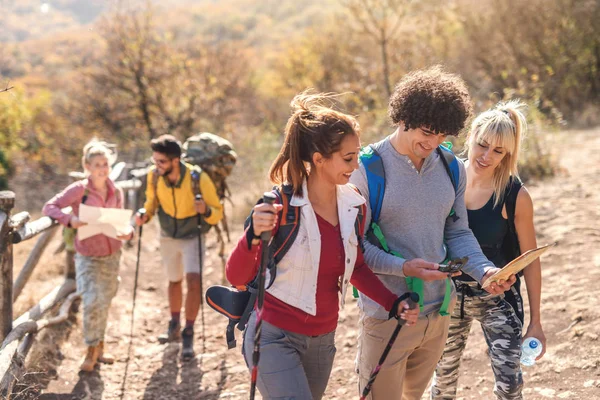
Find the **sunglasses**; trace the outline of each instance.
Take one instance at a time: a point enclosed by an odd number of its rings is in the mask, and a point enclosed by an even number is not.
[[[172,161],[171,159],[158,159],[152,158],[152,162],[156,165],[164,165]]]

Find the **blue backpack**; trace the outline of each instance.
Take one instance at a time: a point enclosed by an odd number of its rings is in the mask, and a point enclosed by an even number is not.
[[[378,152],[371,146],[367,146],[360,151],[359,158],[365,169],[368,184],[369,194],[369,202],[371,210],[371,222],[365,235],[366,240],[388,253],[404,258],[401,254],[390,249],[379,226],[380,216],[383,200],[385,193],[385,171],[382,159]],[[456,194],[460,180],[458,160],[451,150],[451,144],[447,142],[449,147],[441,145],[435,149],[439,155],[451,181]],[[406,277],[408,289],[419,294],[420,299],[419,303],[422,310],[423,307],[423,293],[424,283],[422,279],[411,277]],[[446,281],[446,289],[443,303],[440,310],[441,315],[448,315],[447,311],[451,298],[452,284],[449,278]],[[449,215],[455,223],[459,218],[453,208]],[[358,296],[356,289],[354,289],[354,296]],[[447,259],[442,262],[445,263],[450,260]]]

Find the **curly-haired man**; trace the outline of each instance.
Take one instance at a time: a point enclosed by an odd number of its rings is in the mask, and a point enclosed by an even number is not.
[[[397,294],[416,290],[422,297],[421,312],[416,326],[402,329],[380,370],[371,392],[372,399],[399,400],[420,399],[434,371],[445,345],[451,312],[456,302],[455,288],[447,273],[438,270],[440,264],[451,258],[470,257],[463,270],[481,283],[498,270],[484,256],[468,225],[464,196],[466,184],[465,166],[458,159],[458,182],[455,189],[443,150],[437,149],[448,135],[458,136],[471,112],[470,98],[465,83],[460,77],[446,72],[439,66],[413,72],[404,77],[396,87],[389,104],[389,115],[396,129],[391,135],[371,146],[371,156],[376,153],[382,160],[385,191],[378,218],[373,218],[369,189],[374,190],[373,181],[369,186],[369,175],[363,162],[350,178],[369,202],[366,225],[368,229],[364,243],[366,262],[386,285]],[[359,303],[361,310],[356,365],[361,393],[385,348],[396,324],[379,305],[361,293]],[[504,293],[515,281],[513,276],[509,281],[493,283],[487,289],[492,295]]]

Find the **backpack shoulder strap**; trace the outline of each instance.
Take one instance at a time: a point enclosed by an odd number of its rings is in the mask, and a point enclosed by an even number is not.
[[[523,185],[519,178],[512,176],[504,193],[504,206],[505,204],[508,220],[508,226],[509,230],[503,246],[505,250],[506,257],[510,260],[514,259],[520,255],[520,247],[518,237],[516,230],[515,221],[516,203],[519,191]]]
[[[152,171],[152,185],[154,197],[153,198],[153,212],[156,212],[159,203],[157,195],[157,187],[160,176],[157,172],[155,167],[154,169],[150,170]]]
[[[512,175],[511,177],[504,194],[504,202],[506,207],[509,224],[512,223],[514,226],[514,219],[516,207],[516,203],[519,191],[523,185],[520,179]]]
[[[364,252],[364,249],[362,239],[364,229],[366,210],[366,204],[362,204],[356,207],[358,210],[357,216],[354,225],[355,233],[359,243],[359,244]],[[359,189],[355,185],[348,183],[347,185],[357,192],[358,194],[362,195]]]
[[[280,222],[279,227],[272,239],[269,246],[271,255],[268,267],[269,268],[270,280],[267,289],[273,284],[276,276],[276,266],[288,252],[294,242],[299,230],[301,215],[301,209],[291,205],[291,200],[293,196],[293,187],[290,185],[284,185],[280,188],[275,188],[273,191],[278,198],[283,207],[280,216]]]
[[[373,222],[377,223],[379,222],[382,205],[385,192],[385,172],[382,159],[378,152],[370,145],[362,148],[359,154],[359,158],[365,169],[369,192],[369,203],[371,210],[371,218]]]
[[[458,191],[458,187],[460,180],[460,172],[457,158],[450,148],[440,145],[436,149],[441,159],[445,169],[452,183],[456,195]],[[455,223],[459,219],[453,207],[449,215]]]
[[[436,149],[449,176],[456,193],[458,189],[460,178],[459,167],[457,158],[453,152],[448,148],[442,145],[441,145]]]
[[[200,176],[202,172],[201,168],[197,166],[191,166],[190,171],[191,178],[192,182],[192,189],[194,196],[194,197],[199,194],[201,195],[200,184]]]
[[[89,196],[89,190],[86,184],[86,187],[85,187],[81,201],[81,204],[85,204]]]
[[[358,243],[364,254],[364,248],[363,235],[365,223],[366,208],[366,204],[362,204],[358,206],[357,205],[358,211],[354,226],[356,236],[358,240]]]

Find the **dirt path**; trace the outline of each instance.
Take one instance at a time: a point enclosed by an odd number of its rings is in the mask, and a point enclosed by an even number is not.
[[[245,399],[248,395],[248,374],[238,349],[227,351],[224,338],[225,318],[206,308],[206,341],[202,342],[200,323],[196,329],[196,351],[200,354],[194,362],[182,363],[178,359],[179,349],[176,345],[159,345],[155,338],[165,328],[168,316],[165,292],[165,278],[160,264],[156,228],[148,228],[144,235],[142,262],[131,359],[128,366],[127,381],[123,383],[126,365],[131,317],[133,277],[135,266],[135,248],[126,250],[123,258],[121,287],[112,307],[106,347],[119,358],[113,366],[103,366],[92,374],[78,374],[78,366],[85,349],[81,341],[80,315],[45,335],[52,345],[44,347],[44,354],[38,354],[40,368],[50,370],[44,374],[29,376],[25,383],[29,388],[27,399],[36,398],[47,400],[88,399]],[[559,245],[543,258],[544,291],[542,311],[543,323],[548,339],[547,355],[539,364],[525,370],[526,399],[600,399],[600,312],[598,308],[600,289],[595,283],[600,277],[600,156],[600,136],[598,131],[564,132],[555,138],[563,153],[560,163],[564,170],[560,177],[529,187],[536,206],[536,221],[540,244],[559,240]],[[325,399],[356,399],[356,377],[353,371],[353,359],[355,354],[357,310],[353,299],[341,314],[337,337],[338,353]],[[485,345],[477,323],[466,351],[459,388],[459,399],[492,399],[493,376],[484,352]],[[205,282],[212,285],[220,280],[220,260],[210,256],[207,260]]]

